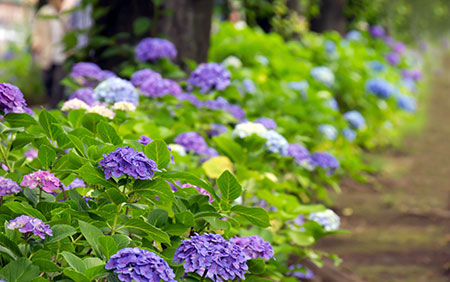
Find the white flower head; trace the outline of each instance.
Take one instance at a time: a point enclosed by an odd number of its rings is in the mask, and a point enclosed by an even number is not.
[[[66,111],[82,109],[88,110],[91,107],[84,102],[76,98],[69,100],[64,103],[61,109],[62,111]]]
[[[111,110],[105,106],[101,105],[91,107],[88,111],[90,113],[96,113],[110,119],[114,119],[115,115],[115,113]]]
[[[250,122],[246,122],[236,125],[232,133],[233,138],[234,137],[245,138],[255,134],[263,138],[267,138],[268,131],[262,124]]]
[[[125,111],[129,111],[134,112],[136,110],[136,106],[133,103],[129,102],[122,101],[120,102],[116,102],[112,107],[112,109],[116,110]]]

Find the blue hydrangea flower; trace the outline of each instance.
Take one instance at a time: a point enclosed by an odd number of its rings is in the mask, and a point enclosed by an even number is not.
[[[149,80],[157,80],[162,79],[162,76],[158,73],[148,68],[146,69],[139,70],[134,73],[133,74],[130,79],[131,83],[136,87],[141,87],[144,83],[145,82]]]
[[[203,136],[196,132],[186,132],[179,134],[174,140],[175,143],[180,145],[184,147],[186,151],[191,151],[196,154],[203,154],[207,155],[208,154],[208,150],[209,148]]]
[[[247,78],[245,78],[242,83],[245,91],[248,93],[253,94],[256,92],[256,87],[253,81]]]
[[[312,69],[311,70],[311,76],[319,82],[323,83],[324,84],[329,87],[330,87],[334,84],[334,80],[335,78],[333,72],[327,67],[323,66],[319,66]]]
[[[38,236],[42,239],[45,239],[46,235],[53,236],[52,229],[40,219],[25,215],[21,215],[12,220],[10,220],[6,228],[12,230],[18,229],[22,233],[31,233],[36,236]]]
[[[359,41],[362,37],[361,33],[358,31],[356,30],[352,30],[350,31],[346,34],[345,38],[351,41]]]
[[[416,99],[413,97],[402,94],[400,94],[396,96],[397,104],[398,107],[408,112],[415,112],[417,108]]]
[[[414,81],[417,81],[421,79],[422,77],[422,72],[418,69],[403,69],[401,73],[404,79],[410,79]]]
[[[176,48],[173,43],[167,40],[159,38],[145,38],[139,42],[135,49],[135,52],[137,59],[143,62],[150,61],[156,61],[159,59],[164,58],[173,59],[177,56],[177,52]]]
[[[318,167],[320,167],[327,170],[328,171],[328,175],[331,175],[339,166],[339,161],[332,155],[326,152],[314,152],[310,157],[309,163],[313,166]]]
[[[377,38],[381,38],[385,36],[385,30],[382,26],[376,25],[375,26],[371,26],[369,29],[369,32],[371,36]]]
[[[223,90],[227,88],[230,84],[231,75],[229,71],[224,67],[220,64],[216,63],[202,63],[192,72],[187,82],[189,84],[200,89],[200,93],[206,93],[214,89],[219,90]]]
[[[175,282],[175,274],[166,261],[164,261],[158,254],[139,248],[125,248],[120,250],[115,254],[111,256],[104,268],[108,270],[114,269],[114,272],[118,274],[119,280],[129,282],[133,281],[140,282],[157,282],[164,281]]]
[[[331,54],[335,52],[336,50],[336,45],[333,41],[329,40],[326,40],[325,43],[325,49],[327,53]]]
[[[353,131],[355,130],[349,128],[345,128],[344,130],[343,128],[342,134],[346,140],[347,139],[349,141],[353,141],[355,140],[357,135],[356,131]]]
[[[285,138],[274,130],[269,130],[265,136],[267,140],[265,144],[265,146],[269,152],[284,155],[286,155],[289,144]]]
[[[330,99],[326,101],[325,100],[325,105],[332,109],[333,110],[337,110],[335,111],[339,110],[338,102],[337,102],[335,98],[332,98]]]
[[[333,125],[325,124],[321,124],[323,125],[319,125],[318,129],[320,133],[322,133],[327,139],[331,140],[335,140],[337,137],[338,133],[336,129]]]
[[[94,97],[94,90],[91,88],[81,88],[77,90],[69,97],[69,100],[76,99],[78,99],[84,102],[89,105],[94,105],[97,101]]]
[[[318,223],[323,226],[326,231],[335,231],[339,229],[340,223],[340,219],[338,215],[332,210],[331,209],[327,209],[326,211],[314,213],[311,213],[308,218],[310,220],[316,221]]]
[[[386,69],[386,65],[379,61],[374,60],[374,61],[369,62],[369,65],[370,69],[376,72],[382,72]]]
[[[299,164],[301,164],[310,159],[310,154],[308,150],[306,148],[299,144],[289,144],[288,148],[287,149],[287,154],[285,155],[293,157],[295,161]]]
[[[0,83],[0,109],[4,114],[13,113],[27,113],[31,115],[32,113],[31,109],[29,109],[22,93],[19,88],[11,84],[7,83]]]
[[[157,168],[157,164],[152,160],[146,157],[144,153],[137,151],[130,147],[119,147],[114,151],[107,155],[103,155],[104,159],[99,162],[99,167],[103,169],[105,174],[105,179],[110,179],[112,175],[114,177],[119,177],[123,175],[128,175],[134,178],[143,180],[148,179],[152,179],[155,171],[159,171]]]
[[[394,93],[395,89],[391,84],[384,79],[382,78],[374,78],[366,81],[365,88],[368,92],[375,95],[380,98],[384,99],[389,97]]]
[[[228,101],[222,97],[220,96],[215,99],[217,100],[206,100],[203,105],[203,107],[213,110],[228,109],[226,108],[230,105]]]
[[[298,265],[293,265],[289,266],[290,271],[287,274],[292,277],[299,279],[311,280],[314,279],[314,274],[309,268],[305,267],[300,264],[296,264]],[[305,271],[306,272],[296,271],[294,270],[296,269],[304,269]]]
[[[8,178],[3,178],[5,177],[0,176],[0,197],[2,197],[6,195],[12,195],[12,194],[21,192],[22,190],[17,183],[12,180]]]
[[[95,89],[93,95],[96,100],[108,103],[125,102],[130,102],[134,104],[134,105],[138,105],[139,101],[139,97],[138,93],[133,85],[129,81],[114,77],[113,78],[109,78],[100,83]]]
[[[354,110],[352,111],[346,112],[343,116],[346,121],[353,127],[357,129],[360,129],[364,127],[366,123],[365,119],[360,112]]]
[[[269,118],[263,117],[261,117],[256,120],[255,119],[255,123],[258,123],[263,125],[266,129],[271,130],[271,129],[273,130],[277,129],[277,125],[275,121]]]
[[[201,276],[206,272],[206,277],[214,281],[233,280],[237,278],[245,279],[244,274],[249,270],[246,261],[249,259],[239,246],[234,243],[227,241],[219,234],[206,233],[202,235],[195,234],[191,239],[183,240],[179,247],[175,250],[174,259],[175,264],[184,262],[183,266],[186,272],[196,273]]]
[[[259,236],[254,235],[247,237],[234,237],[230,239],[230,242],[234,243],[239,246],[248,257],[252,259],[262,258],[268,260],[274,256],[274,252],[271,244]]]
[[[386,59],[391,65],[395,66],[399,64],[401,60],[401,58],[400,54],[392,52],[386,55]]]
[[[294,90],[299,91],[303,99],[307,99],[307,92],[309,85],[307,81],[294,81],[288,83],[288,87]]]
[[[230,104],[225,108],[225,112],[226,111],[232,115],[235,118],[239,120],[244,120],[246,115],[244,110],[238,105]]]

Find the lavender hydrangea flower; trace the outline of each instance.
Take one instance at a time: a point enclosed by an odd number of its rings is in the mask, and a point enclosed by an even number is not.
[[[269,130],[266,135],[267,142],[266,140],[265,146],[269,152],[284,155],[286,155],[287,151],[289,145],[286,139],[280,134],[273,130]]]
[[[22,190],[16,182],[8,178],[3,178],[5,177],[0,176],[0,197],[2,197],[6,195],[12,195],[12,194],[21,192]]]
[[[392,46],[392,51],[396,53],[401,55],[402,54],[406,51],[406,47],[404,43],[400,42],[395,42]]]
[[[300,264],[296,264],[298,265],[293,265],[289,266],[290,271],[287,274],[292,277],[299,279],[311,280],[314,279],[314,274],[309,268],[305,267]],[[294,270],[297,269],[305,269],[305,272],[297,271]]]
[[[145,96],[150,97],[160,97],[171,94],[176,97],[181,95],[182,94],[182,90],[180,86],[175,81],[168,79],[149,79],[151,80],[146,80],[142,85],[140,90]]]
[[[208,233],[201,235],[196,234],[190,239],[183,240],[175,252],[174,259],[175,264],[184,262],[183,266],[186,272],[198,273],[201,277],[206,271],[206,277],[215,281],[232,280],[238,277],[244,280],[244,274],[249,270],[246,262],[249,258],[242,251],[240,247],[234,243],[226,241],[220,234],[215,234]]]
[[[13,113],[27,113],[32,115],[32,111],[28,107],[23,95],[19,88],[11,84],[7,83],[0,83],[0,109],[4,114]]]
[[[352,111],[346,112],[343,116],[346,121],[353,127],[359,130],[360,129],[364,127],[366,123],[365,120],[365,119],[360,112],[354,110]]]
[[[165,39],[159,38],[145,38],[139,42],[135,49],[135,52],[137,59],[143,62],[150,61],[156,61],[162,58],[174,59],[177,55],[177,51],[175,45],[171,42]]]
[[[335,52],[336,50],[336,45],[333,41],[329,40],[326,40],[325,43],[325,49],[328,54],[331,54]]]
[[[335,78],[333,73],[328,67],[322,66],[312,68],[310,73],[313,78],[329,87],[331,87],[333,85]]]
[[[398,107],[403,110],[409,112],[415,112],[417,108],[417,104],[415,98],[413,97],[402,94],[400,94],[396,96],[397,104]]]
[[[86,187],[86,186],[85,182],[81,179],[79,178],[75,178],[66,188],[65,190],[76,189],[74,188],[82,187]]]
[[[24,153],[25,158],[26,156],[27,161],[32,161],[34,159],[38,157],[38,150],[34,149],[32,149],[28,150],[28,151]]]
[[[256,120],[255,119],[255,123],[258,123],[263,125],[266,129],[271,130],[275,130],[277,129],[277,125],[275,121],[269,118],[263,117],[261,117]]]
[[[231,74],[226,68],[221,65],[217,63],[202,63],[192,72],[187,82],[192,86],[200,88],[200,93],[206,93],[213,89],[219,90],[223,90],[229,86],[231,82]]]
[[[130,79],[131,83],[136,87],[141,87],[146,81],[151,80],[151,81],[156,80],[162,79],[162,76],[158,73],[148,68],[146,69],[139,70],[134,73],[133,74]]]
[[[310,154],[308,150],[301,145],[299,144],[289,144],[286,155],[294,158],[295,161],[299,164],[301,164],[309,160],[310,156]]]
[[[339,229],[340,223],[340,219],[338,215],[333,211],[331,209],[327,209],[326,211],[321,212],[311,213],[308,218],[310,220],[316,221],[318,223],[323,226],[326,231],[335,231]]]
[[[114,269],[114,272],[118,274],[118,280],[128,282],[134,281],[138,282],[143,281],[155,282],[164,281],[175,282],[175,274],[166,261],[164,261],[158,254],[139,248],[128,248],[130,247],[119,250],[116,254],[111,256],[104,269],[110,270]]]
[[[319,132],[323,134],[327,139],[331,140],[335,140],[337,137],[338,133],[336,129],[333,125],[325,124],[320,124],[318,128]]]
[[[74,65],[71,70],[70,77],[74,78],[78,83],[86,87],[93,87],[99,82],[112,77],[117,77],[113,72],[107,71],[102,70],[99,66],[94,63],[88,62],[81,62]]]
[[[339,161],[332,155],[326,152],[315,152],[317,153],[313,153],[310,157],[310,164],[316,167],[320,167],[324,169],[327,169],[329,175],[333,173],[339,166]]]
[[[113,77],[107,79],[102,82],[95,88],[93,96],[98,101],[102,101],[108,103],[114,103],[123,101],[126,102],[130,102],[138,106],[139,100],[139,96],[134,86],[130,82],[123,79]]]
[[[417,81],[421,79],[422,78],[422,74],[420,70],[416,69],[403,69],[401,73],[404,79],[410,79],[414,81]]]
[[[395,66],[399,64],[401,60],[401,56],[397,53],[391,52],[386,55],[386,59],[391,65]]]
[[[391,84],[384,79],[380,78],[378,78],[368,79],[365,85],[366,92],[367,91],[383,99],[390,97],[393,93],[395,89]]]
[[[180,134],[174,139],[175,143],[176,143],[182,146],[188,151],[192,151],[193,153],[200,154],[208,154],[208,150],[209,148],[205,140],[201,135],[196,132],[185,132]]]
[[[274,252],[271,244],[259,236],[254,235],[247,237],[234,237],[230,239],[230,242],[234,243],[239,246],[242,250],[249,258],[253,259],[262,258],[268,260],[274,256]]]
[[[371,26],[369,29],[369,32],[371,36],[377,38],[381,38],[385,36],[385,30],[382,26],[376,25],[375,26]]]
[[[76,99],[78,99],[84,102],[89,105],[93,105],[96,104],[97,100],[94,97],[94,90],[91,88],[83,88],[76,90],[69,98],[69,100]]]
[[[346,34],[345,38],[351,41],[359,41],[362,37],[361,33],[358,31],[356,30],[352,30],[350,31]]]
[[[105,174],[105,179],[110,179],[112,175],[114,177],[119,177],[125,174],[131,176],[136,179],[140,179],[143,180],[148,179],[152,179],[155,171],[159,171],[157,168],[157,164],[152,160],[148,158],[141,152],[139,152],[130,147],[119,147],[114,151],[107,155],[103,155],[104,159],[99,162],[99,167],[103,169]]]
[[[225,111],[226,111],[232,115],[235,118],[239,120],[244,120],[246,115],[244,110],[238,105],[229,104],[225,109]]]
[[[221,124],[213,123],[211,124],[210,125],[210,129],[208,130],[208,134],[210,137],[217,136],[218,136],[224,133],[228,130],[226,126]]]
[[[18,229],[22,233],[31,233],[36,236],[38,236],[44,240],[46,235],[53,236],[52,231],[49,227],[50,226],[45,224],[41,219],[39,219],[25,215],[21,215],[12,220],[9,221],[7,228],[11,230]]]
[[[342,130],[342,134],[346,140],[347,139],[349,141],[354,141],[356,138],[357,134],[354,130],[349,128],[346,128]]]
[[[32,173],[28,174],[24,176],[22,181],[20,184],[21,186],[25,186],[31,189],[39,188],[48,193],[50,193],[56,190],[58,190],[61,185],[61,183],[59,179],[52,173],[48,171],[45,171],[39,170]]]
[[[145,146],[153,141],[153,139],[145,135],[141,135],[141,138],[137,140],[140,143]]]
[[[253,81],[247,78],[245,78],[242,84],[244,89],[247,93],[254,94],[256,91],[256,87]]]

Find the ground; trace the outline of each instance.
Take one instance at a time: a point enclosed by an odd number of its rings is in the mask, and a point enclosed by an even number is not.
[[[443,69],[433,72],[428,107],[428,118],[422,131],[406,137],[401,148],[389,152],[382,158],[384,166],[382,172],[363,184],[350,180],[345,180],[342,184],[343,193],[335,196],[335,210],[342,215],[342,228],[349,230],[350,234],[327,239],[319,245],[319,249],[339,254],[343,261],[339,268],[341,272],[349,274],[358,281],[399,281],[432,282],[450,281],[450,154],[448,149],[450,137],[450,58],[447,56]],[[319,277],[318,281],[342,281],[348,279],[342,278],[335,279]]]

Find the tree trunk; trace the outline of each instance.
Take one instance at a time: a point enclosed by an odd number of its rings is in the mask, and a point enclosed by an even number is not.
[[[342,34],[346,33],[346,20],[344,12],[347,0],[321,0],[320,9],[320,14],[318,17],[311,20],[311,31],[322,32],[331,30],[335,30]]]

